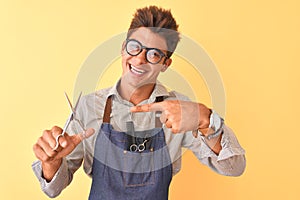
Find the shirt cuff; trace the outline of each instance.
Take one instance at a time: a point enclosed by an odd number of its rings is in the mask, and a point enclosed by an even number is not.
[[[59,195],[64,188],[68,185],[68,170],[67,163],[65,159],[64,158],[60,167],[50,182],[47,182],[44,178],[42,172],[42,166],[41,161],[35,161],[32,165],[32,169],[38,180],[39,180],[42,191],[50,197],[53,198]]]
[[[220,151],[219,155],[215,154],[208,145],[207,145],[203,136],[200,136],[204,144],[199,147],[201,148],[200,152],[203,152],[201,156],[200,154],[200,159],[209,158],[207,157],[217,158],[217,162],[218,161],[224,160],[237,155],[241,155],[245,154],[245,151],[240,145],[232,130],[224,124],[223,129],[223,131],[221,141],[222,150]]]
[[[229,127],[225,126],[224,125],[223,132],[223,133],[221,141],[222,150],[220,152],[217,161],[228,159],[230,157],[237,155],[243,155],[245,154],[245,150],[241,147],[236,137],[233,132]]]

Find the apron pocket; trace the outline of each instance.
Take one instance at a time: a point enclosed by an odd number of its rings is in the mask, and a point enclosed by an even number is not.
[[[125,151],[124,154],[124,169],[122,173],[123,177],[123,180],[125,187],[132,187],[143,186],[156,183],[155,182],[154,169],[153,152],[147,151],[149,152],[136,153]]]

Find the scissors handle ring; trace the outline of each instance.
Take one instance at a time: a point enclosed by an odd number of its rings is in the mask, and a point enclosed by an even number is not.
[[[56,145],[53,149],[53,151],[56,151],[59,146],[59,138],[64,136],[62,135],[64,134],[60,134],[58,135],[57,135],[55,139],[56,141]]]
[[[138,145],[138,150],[139,152],[143,152],[145,149],[145,144],[143,143]]]
[[[130,151],[132,152],[136,152],[138,150],[138,146],[136,144],[132,144],[130,147]]]

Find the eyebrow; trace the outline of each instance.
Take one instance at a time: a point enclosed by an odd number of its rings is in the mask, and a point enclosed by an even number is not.
[[[153,47],[145,46],[140,40],[133,38],[128,38],[125,40],[134,40],[140,43],[143,47],[153,49],[157,49],[161,51],[166,54],[167,54],[168,50],[168,48],[161,48]],[[164,52],[165,51],[167,52]]]

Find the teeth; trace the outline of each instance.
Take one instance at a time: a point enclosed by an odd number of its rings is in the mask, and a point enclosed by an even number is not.
[[[131,66],[131,70],[132,72],[140,75],[141,74],[145,73],[145,71],[143,70],[138,69],[132,65]]]

